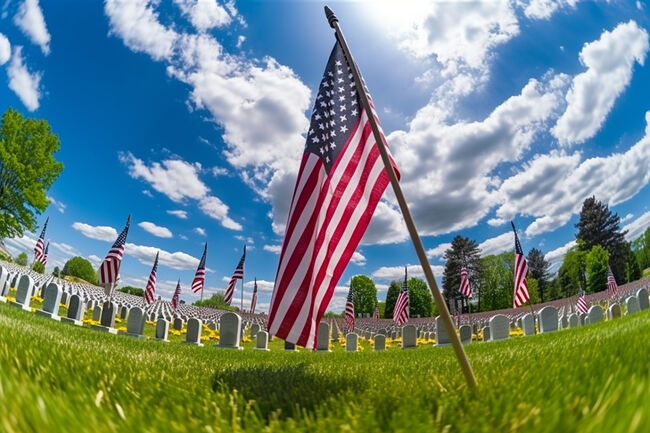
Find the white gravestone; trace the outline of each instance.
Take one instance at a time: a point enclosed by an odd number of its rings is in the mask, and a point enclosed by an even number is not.
[[[145,317],[144,310],[139,307],[134,307],[129,310],[127,322],[127,330],[126,335],[132,337],[142,339],[146,338],[143,334],[145,321]]]
[[[435,334],[436,346],[446,346],[451,344],[446,328],[441,317],[437,316],[435,319],[435,326],[436,324]]]
[[[526,313],[521,320],[521,325],[525,336],[535,335],[536,331],[535,328],[534,316],[530,313]]]
[[[557,331],[559,322],[558,321],[558,309],[553,306],[546,306],[539,311],[538,315],[540,330],[541,333],[545,333],[550,332]]]
[[[268,346],[268,333],[262,330],[257,332],[256,337],[256,345],[255,350],[264,351],[269,351]]]
[[[509,338],[509,321],[507,317],[503,315],[497,314],[489,319],[490,337],[490,341],[500,340]]]
[[[85,305],[79,296],[75,294],[70,297],[69,305],[68,308],[67,317],[62,317],[61,320],[63,322],[73,324],[77,326],[82,326],[82,320],[84,315],[85,309]]]
[[[0,266],[0,301],[2,302],[6,302],[6,297],[8,289],[7,278],[8,280],[8,272],[4,267]]]
[[[102,309],[100,305],[95,305],[93,309],[93,311],[92,320],[98,322],[101,320]]]
[[[115,316],[117,311],[117,306],[115,302],[106,301],[103,305],[101,311],[100,325],[94,325],[93,329],[98,331],[111,333],[112,334],[117,334],[117,331],[114,327],[115,320]]]
[[[650,307],[650,301],[647,288],[640,288],[636,293],[639,303],[639,308],[642,310],[649,309]]]
[[[490,341],[490,330],[489,326],[486,326],[482,328],[482,331],[483,341],[486,342]]]
[[[461,342],[464,344],[470,344],[472,341],[472,330],[470,326],[468,325],[461,325],[459,329],[460,337]]]
[[[374,350],[377,351],[384,351],[386,346],[386,339],[385,335],[381,334],[377,334],[374,338]]]
[[[168,342],[169,321],[162,317],[157,320],[156,324],[155,337],[154,339],[159,341]]]
[[[627,312],[626,314],[628,315],[636,313],[640,311],[640,307],[638,299],[635,295],[634,295],[627,297],[625,301],[626,302]]]
[[[608,308],[608,319],[611,320],[622,317],[621,309],[620,305],[617,303],[612,303]]]
[[[33,281],[30,276],[26,275],[21,275],[18,281],[18,285],[16,293],[16,300],[9,304],[20,307],[26,311],[31,311],[30,304],[30,296],[33,286]]]
[[[202,320],[195,318],[190,318],[187,322],[187,328],[186,339],[184,343],[185,344],[200,346],[202,347],[203,345],[201,342],[202,324]]]
[[[220,319],[220,337],[218,345],[219,348],[242,349],[240,345],[241,333],[241,317],[235,313],[227,312],[222,315]]]
[[[329,348],[330,332],[328,323],[324,322],[320,322],[318,327],[317,338],[317,352],[332,352]]]
[[[405,325],[402,330],[402,349],[416,348],[417,344],[416,329],[414,325]]]
[[[578,327],[579,323],[579,319],[577,315],[575,314],[570,314],[568,318],[569,323],[569,327],[572,328]]]
[[[38,310],[35,312],[39,315],[44,316],[50,318],[54,320],[60,321],[60,317],[58,315],[59,306],[62,294],[61,289],[58,284],[54,283],[50,283],[45,289],[44,298],[42,308],[42,310]]]
[[[346,351],[349,352],[357,352],[358,350],[358,336],[356,333],[352,332],[346,335]]]
[[[604,320],[604,313],[602,308],[598,305],[594,305],[589,308],[587,315],[587,319],[585,320],[585,324],[592,324],[596,323],[601,322]]]
[[[178,317],[175,317],[173,323],[173,329],[178,331],[182,330],[183,324],[184,323],[182,318]]]

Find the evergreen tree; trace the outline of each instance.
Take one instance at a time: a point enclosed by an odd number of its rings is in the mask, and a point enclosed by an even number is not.
[[[384,315],[381,317],[388,318],[392,318],[395,305],[398,296],[402,286],[402,282],[398,281],[392,281],[387,292],[385,304],[385,308]]]
[[[642,272],[640,267],[636,256],[631,249],[628,252],[628,260],[626,266],[626,281],[629,282],[636,281],[642,278]]]
[[[59,267],[57,266],[55,266],[53,270],[53,271],[52,275],[58,277],[60,277],[61,276]]]
[[[410,317],[431,317],[432,311],[431,306],[433,299],[430,291],[426,283],[422,280],[418,278],[413,277],[408,280],[407,285],[409,293],[409,307]]]
[[[550,263],[545,258],[541,250],[533,248],[528,252],[527,261],[529,269],[529,276],[533,278],[537,281],[537,288],[539,299],[537,302],[544,302],[544,293],[550,280]]]
[[[587,280],[587,293],[593,293],[605,290],[607,287],[607,282],[609,254],[604,248],[599,245],[595,245],[587,255],[586,253],[585,261],[588,275]]]
[[[578,228],[577,239],[582,241],[579,245],[580,250],[585,251],[591,251],[594,246],[599,245],[603,247],[609,254],[609,263],[613,273],[617,281],[625,281],[625,274],[628,248],[625,239],[625,233],[620,230],[620,219],[618,215],[610,211],[607,205],[597,200],[592,196],[584,201],[580,214],[580,218],[576,226]]]
[[[557,295],[555,299],[572,296],[587,288],[587,283],[585,274],[587,271],[585,259],[586,252],[580,249],[581,240],[577,246],[570,249],[566,254],[558,273],[561,291]]]
[[[442,278],[443,295],[446,299],[448,304],[452,303],[458,292],[460,285],[460,272],[464,263],[466,264],[470,282],[473,292],[473,296],[480,299],[480,287],[482,276],[482,272],[480,252],[478,245],[475,241],[468,238],[457,235],[452,241],[450,248],[445,251],[444,258],[446,262]]]

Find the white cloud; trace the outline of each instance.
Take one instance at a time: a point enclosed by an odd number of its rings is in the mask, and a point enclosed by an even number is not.
[[[71,225],[74,229],[80,232],[85,236],[89,238],[109,242],[114,242],[118,235],[117,231],[113,227],[107,226],[94,226],[84,223],[76,222]]]
[[[198,31],[203,32],[207,31],[216,27],[222,27],[229,24],[232,20],[226,9],[218,4],[215,0],[174,0],[184,14]]]
[[[179,238],[183,240],[187,240],[190,239],[186,236],[181,234],[180,236],[179,234]]]
[[[276,254],[280,254],[282,249],[282,245],[264,245],[263,248],[263,250]]]
[[[258,279],[257,281],[258,291],[262,292],[266,292],[270,293],[273,292],[274,285],[274,281],[270,281],[262,280]],[[247,281],[244,285],[245,288],[253,289],[255,282],[256,281],[252,280],[251,281]],[[230,281],[229,278],[228,281]]]
[[[7,70],[9,81],[9,86],[17,95],[28,110],[33,111],[38,109],[41,95],[39,88],[42,75],[40,72],[30,73],[26,66],[24,65],[22,55],[22,47],[18,46],[14,49],[10,64]]]
[[[142,193],[148,197],[151,198],[153,198],[153,194],[148,189],[144,189],[143,191],[142,189]]]
[[[51,203],[60,213],[64,213],[66,208],[66,205],[63,203],[54,199],[53,197],[49,196],[45,197],[50,201],[50,205]]]
[[[629,213],[622,217],[620,219],[620,223],[623,223],[632,219],[635,216],[631,213]]]
[[[544,256],[547,261],[551,263],[552,266],[558,265],[563,261],[564,257],[569,250],[576,245],[576,241],[572,240],[564,245],[548,252]]]
[[[156,253],[159,253],[159,265],[166,266],[178,270],[187,270],[196,269],[199,263],[199,260],[188,254],[178,251],[172,253],[155,247],[138,245],[126,242],[125,247],[125,254],[126,254],[135,258],[141,263],[147,265],[152,265],[155,259]]]
[[[228,216],[229,207],[217,197],[213,196],[205,196],[199,202],[199,208],[207,215],[214,219],[220,221],[222,226],[229,229],[238,231],[244,229],[241,225]]]
[[[478,247],[481,251],[481,256],[485,256],[499,254],[505,251],[514,250],[514,233],[510,231],[494,237],[487,239],[478,245]]]
[[[167,227],[159,226],[151,222],[144,221],[139,223],[138,222],[138,226],[149,233],[157,237],[164,238],[172,238],[172,233]]]
[[[100,266],[103,259],[99,257],[96,255],[89,255],[87,258],[93,266],[94,268],[98,268]]]
[[[603,31],[599,40],[585,44],[580,53],[580,61],[588,70],[574,77],[571,88],[566,95],[567,109],[550,132],[564,145],[583,142],[594,136],[601,127],[617,99],[630,82],[635,61],[643,66],[648,46],[648,33],[633,21],[618,25],[613,31]]]
[[[8,238],[2,239],[5,245],[9,251],[14,257],[20,253],[23,252],[27,253],[28,255],[32,253],[34,249],[36,243],[36,239],[33,234],[29,233],[24,233],[22,237]]]
[[[50,51],[49,45],[51,38],[47,28],[43,14],[39,4],[38,0],[24,0],[14,18],[14,22],[33,43],[40,46],[43,54],[48,55]]]
[[[171,215],[173,215],[181,219],[186,219],[188,218],[187,213],[185,210],[167,210],[166,212]]]
[[[650,225],[650,211],[643,214],[634,221],[627,225],[623,227],[623,231],[627,230],[626,238],[628,241],[632,241],[641,236]]]
[[[355,251],[352,256],[351,258],[351,262],[356,265],[360,266],[364,266],[366,263],[366,257],[364,256],[360,253],[356,251]]]
[[[404,276],[404,266],[383,266],[372,272],[371,276],[376,279],[388,281],[399,280],[403,280]],[[408,265],[407,267],[408,277],[415,277],[424,278],[424,273],[420,265]],[[435,265],[431,265],[431,267],[435,276],[441,276],[444,270],[444,266]]]
[[[524,13],[527,18],[534,19],[548,19],[560,8],[570,7],[574,9],[578,1],[579,0],[532,0],[525,6]]]
[[[10,43],[8,39],[4,34],[0,33],[0,66],[4,64],[10,59],[11,55],[11,47]]]
[[[58,249],[58,250],[62,252],[68,256],[78,256],[81,254],[80,253],[77,249],[70,245],[62,242],[61,243],[57,242],[51,242],[51,246]]]
[[[162,25],[158,20],[158,15],[155,9],[161,0],[106,0],[104,7],[110,23],[110,33],[118,35],[122,39],[126,46],[133,51],[146,53],[156,60],[168,58],[173,54],[174,46],[179,36],[175,31]]]
[[[426,251],[426,256],[430,259],[437,257],[441,257],[445,255],[446,250],[450,249],[452,245],[450,244],[452,243],[442,243],[437,246]]]
[[[195,227],[193,231],[198,234],[202,236],[206,236],[206,230],[200,227]]]
[[[229,174],[229,170],[225,168],[216,166],[211,169],[212,174],[216,177],[222,176],[223,175],[227,175]]]

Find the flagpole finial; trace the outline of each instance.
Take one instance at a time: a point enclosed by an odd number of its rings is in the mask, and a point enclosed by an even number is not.
[[[324,8],[326,16],[328,20],[328,22],[331,27],[331,28],[335,28],[335,23],[337,23],[338,19],[330,7],[326,5]]]

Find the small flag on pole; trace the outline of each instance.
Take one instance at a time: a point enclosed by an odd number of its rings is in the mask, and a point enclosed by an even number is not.
[[[174,293],[171,301],[172,307],[172,308],[175,312],[177,308],[179,303],[179,297],[181,292],[180,279],[179,279]]]
[[[250,314],[255,314],[255,311],[257,299],[258,286],[257,288],[256,278],[255,277],[254,284],[254,288],[252,297],[251,302]]]
[[[608,264],[608,271],[607,282],[608,294],[610,297],[615,296],[617,295],[618,289],[618,288],[615,277],[611,269]]]
[[[207,247],[207,241],[204,247],[204,251],[202,255],[201,259],[196,271],[195,276],[193,280],[191,285],[191,289],[193,293],[197,293],[203,289],[205,281],[205,274]]]
[[[461,274],[461,279],[459,291],[460,293],[468,298],[472,299],[472,291],[470,283],[468,276],[468,272],[465,264],[461,269],[460,276]]]
[[[225,302],[230,305],[233,297],[236,283],[239,278],[243,280],[244,276],[244,265],[246,253],[246,247],[244,244],[243,254],[238,264],[228,285],[225,294]]]
[[[576,304],[576,308],[579,313],[581,313],[586,314],[588,311],[588,307],[585,296],[585,292],[581,290],[580,296],[579,296]]]
[[[515,255],[514,278],[514,289],[513,304],[514,308],[519,307],[529,300],[529,296],[526,277],[528,272],[528,266],[513,222],[511,222],[515,237]]]
[[[152,270],[151,271],[150,275],[145,291],[145,300],[148,305],[155,301],[155,290],[157,274],[157,268],[158,264],[159,252],[157,252]]]
[[[49,221],[49,217],[48,216],[44,225],[40,235],[36,242],[36,244],[34,248],[34,259],[41,262],[42,264],[42,259],[43,257],[45,244],[44,243],[44,239],[47,226],[47,225]]]
[[[113,287],[119,279],[119,271],[124,252],[126,241],[131,220],[131,215],[129,215],[125,226],[123,230],[116,240],[112,247],[101,264],[98,271],[98,277],[99,285],[104,287],[107,296],[111,296]]]
[[[353,298],[353,287],[351,283],[347,298],[345,312],[345,321],[348,333],[353,332],[355,328],[355,312]]]
[[[410,305],[409,304],[409,294],[407,280],[407,267],[405,267],[405,275],[403,284],[400,292],[396,301],[393,314],[393,319],[396,324],[401,325],[408,322],[410,313],[409,312]]]

